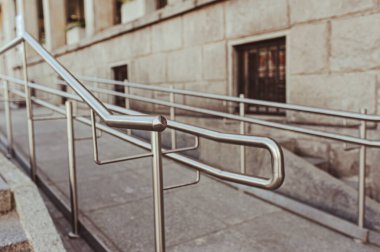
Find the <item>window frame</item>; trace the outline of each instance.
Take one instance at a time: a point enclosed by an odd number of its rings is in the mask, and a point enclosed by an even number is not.
[[[247,44],[283,37],[285,38],[285,41],[288,41],[289,30],[283,30],[279,31],[270,33],[257,35],[227,41],[227,56],[228,73],[227,86],[226,91],[227,95],[232,96],[238,97],[240,95],[239,92],[238,73],[239,75],[238,66],[236,63],[238,59],[237,47],[242,45]],[[289,70],[288,63],[289,47],[285,43],[285,49],[286,59],[285,63],[286,67],[285,76],[285,82],[287,86],[288,82],[289,74],[288,72]],[[234,103],[227,108],[229,113],[235,113],[239,108],[239,103]],[[285,115],[270,115],[272,119],[278,116],[281,120]],[[287,101],[288,95],[288,88],[286,88],[286,92],[285,96]],[[255,116],[268,116],[265,114],[255,114]]]

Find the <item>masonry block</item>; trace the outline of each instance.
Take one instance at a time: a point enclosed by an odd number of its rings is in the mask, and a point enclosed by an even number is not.
[[[133,81],[145,83],[161,83],[166,81],[166,54],[155,54],[144,57],[138,58],[132,62],[132,70],[130,78]]]
[[[228,1],[225,8],[226,14],[226,36],[230,38],[234,37],[245,36],[252,34],[256,34],[264,31],[277,30],[288,26],[287,5],[287,1],[283,0],[237,0],[233,1]]]
[[[287,65],[290,74],[298,73],[315,73],[327,70],[328,56],[328,32],[327,23],[321,23],[317,24],[311,24],[296,26],[292,28],[289,34],[287,42],[288,50]]]
[[[376,75],[369,73],[351,73],[347,74],[290,76],[288,79],[287,91],[288,103],[299,104],[315,107],[356,112],[359,112],[361,108],[367,108],[369,113],[374,113],[376,106]],[[329,124],[338,121],[342,124],[342,119],[336,119],[329,117],[320,117],[315,115],[288,111],[287,113],[289,120],[304,121],[309,121]]]
[[[331,67],[332,71],[341,71],[364,70],[376,68],[380,68],[380,34],[378,29],[380,26],[380,14],[373,14],[375,15],[361,16],[346,19],[338,20],[332,22],[331,47]]]
[[[182,18],[177,18],[175,19],[171,19],[158,24],[152,27],[152,48],[153,52],[157,52],[171,50],[179,49],[182,45]]]
[[[194,47],[170,53],[168,57],[168,80],[172,82],[177,82],[194,81],[201,80],[202,76],[202,52],[201,47]]]
[[[184,16],[183,20],[184,34],[184,42],[185,46],[189,46],[203,44],[209,42],[216,41],[220,40],[224,38],[224,20],[223,5],[214,5],[209,7],[190,13]]]
[[[203,57],[204,75],[204,79],[207,80],[222,80],[226,79],[226,46],[224,42],[220,42],[218,43],[205,45],[203,49]]]
[[[292,23],[302,22],[338,16],[365,10],[375,7],[376,4],[375,1],[369,0],[325,0],[315,1],[293,0],[289,0],[290,12],[290,18]]]

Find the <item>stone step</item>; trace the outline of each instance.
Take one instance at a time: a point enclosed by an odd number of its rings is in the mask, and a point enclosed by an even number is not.
[[[17,213],[13,211],[0,217],[0,252],[29,252],[33,251],[32,247],[28,240],[26,235],[20,223]]]
[[[12,194],[11,190],[9,186],[0,175],[0,215],[3,215],[13,210],[12,198]]]

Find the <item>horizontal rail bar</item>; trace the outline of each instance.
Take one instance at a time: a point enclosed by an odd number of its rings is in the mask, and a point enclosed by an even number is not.
[[[0,54],[2,54],[9,50],[13,48],[22,42],[23,42],[23,37],[16,37],[16,38],[12,40],[8,43],[2,47],[0,49]]]
[[[380,148],[380,141],[376,140],[363,139],[361,138],[322,131],[304,128],[298,126],[286,125],[280,123],[272,122],[260,119],[244,117],[237,115],[200,108],[196,108],[186,105],[172,103],[165,101],[160,101],[149,98],[126,94],[114,91],[97,88],[89,88],[91,91],[100,92],[105,94],[116,95],[139,101],[149,102],[165,106],[172,106],[176,108],[194,112],[217,116],[223,118],[245,122],[288,131],[308,135],[355,144],[364,145],[368,147]],[[61,95],[64,97],[81,101],[76,97],[67,93],[32,83],[31,87],[57,95]],[[135,115],[139,115],[140,114],[124,108],[109,104],[105,104],[107,108],[115,112],[129,114],[128,111]],[[181,123],[168,120],[167,125],[170,128],[185,131],[183,128],[189,128],[192,126]],[[12,81],[8,77],[6,80]],[[1,74],[0,78],[4,78]]]
[[[164,87],[154,87],[150,85],[130,82],[124,82],[113,80],[104,79],[98,78],[81,76],[78,78],[84,81],[89,81],[96,82],[104,84],[120,85],[139,89],[143,89],[153,91],[159,91],[168,93],[172,93],[191,96],[232,102],[241,103],[264,106],[296,111],[337,117],[349,119],[363,120],[365,121],[380,122],[380,115],[366,115],[355,112],[351,112],[336,110],[332,110],[328,109],[311,107],[302,105],[293,104],[289,104],[274,102],[244,98],[208,93],[179,89],[172,89]]]
[[[174,160],[192,167],[202,172],[223,180],[242,184],[250,186],[254,186],[266,189],[276,189],[283,183],[284,177],[284,163],[282,150],[278,143],[271,139],[266,137],[244,136],[217,132],[206,129],[206,133],[194,135],[205,136],[212,133],[213,134],[209,138],[219,142],[242,144],[246,144],[249,146],[253,146],[267,149],[270,152],[272,160],[272,168],[273,176],[269,179],[254,177],[223,170],[200,162],[176,153],[172,153],[162,154]],[[118,138],[132,143],[148,150],[151,150],[151,145],[143,141],[102,124],[96,123],[96,128],[114,136]],[[32,99],[35,103],[62,114],[66,112],[65,111],[45,101],[33,97]],[[79,117],[75,117],[76,120],[90,126],[92,123],[90,119]],[[26,95],[18,90],[14,90],[14,93],[22,97]],[[134,115],[142,113],[129,111]],[[200,128],[197,130],[201,131],[204,129]]]
[[[196,173],[196,179],[194,181],[187,183],[174,185],[168,186],[163,188],[163,190],[170,190],[184,187],[197,184],[201,181],[200,180],[201,176],[199,170],[197,170]]]
[[[199,148],[199,136],[196,136],[195,138],[195,142],[194,146],[179,148],[169,150],[165,150],[161,152],[164,154],[171,153],[175,153],[188,151],[195,150]]]

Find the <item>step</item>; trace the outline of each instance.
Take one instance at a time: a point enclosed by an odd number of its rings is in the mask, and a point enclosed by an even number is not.
[[[16,212],[13,211],[0,217],[0,252],[26,252],[33,251],[32,247],[28,241],[27,237],[20,223],[20,221]]]
[[[12,198],[12,194],[11,190],[9,186],[0,175],[0,215],[3,215],[13,210]]]

